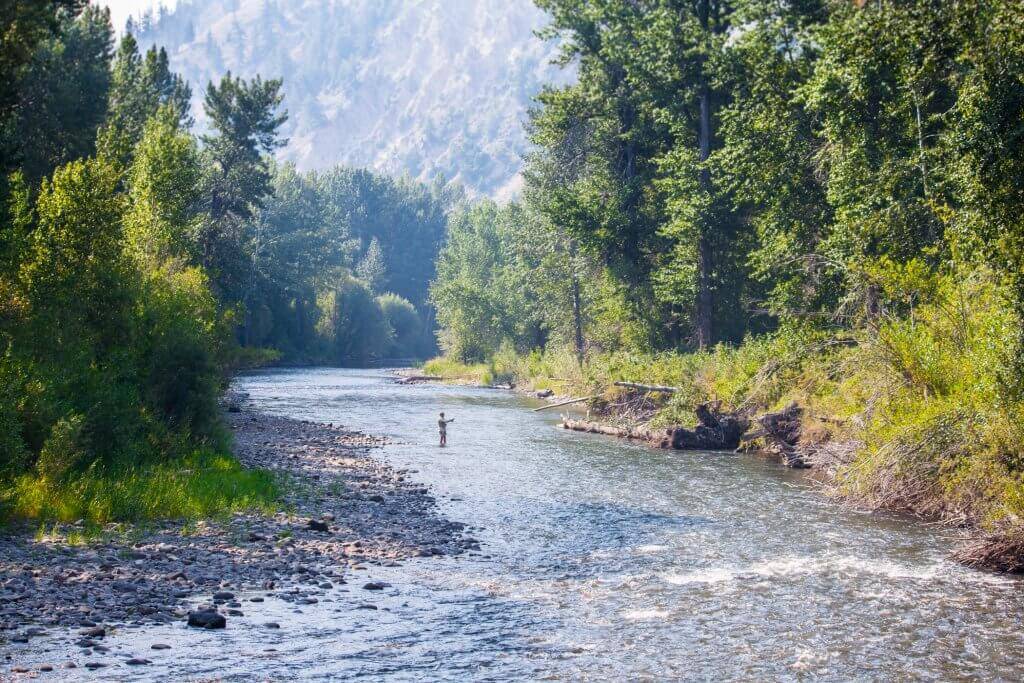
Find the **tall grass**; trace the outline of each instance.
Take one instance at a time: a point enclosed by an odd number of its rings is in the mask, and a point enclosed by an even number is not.
[[[186,457],[168,462],[146,465],[94,465],[84,472],[53,479],[30,474],[16,476],[4,482],[0,497],[0,519],[7,521],[19,519],[46,522],[74,522],[80,520],[92,526],[115,522],[141,522],[163,519],[191,521],[237,511],[274,511],[280,492],[280,483],[268,471],[244,469],[235,458],[206,450],[199,450]]]

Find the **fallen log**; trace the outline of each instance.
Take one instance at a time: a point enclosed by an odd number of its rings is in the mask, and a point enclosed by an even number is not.
[[[623,428],[596,422],[581,420],[573,420],[563,415],[562,427],[568,430],[598,434],[633,440],[644,441],[661,448],[668,448],[671,442],[668,433],[660,433],[644,428]]]
[[[776,412],[766,413],[757,418],[757,422],[761,425],[761,429],[756,433],[747,435],[745,440],[762,439],[766,445],[764,451],[778,457],[789,467],[801,469],[810,467],[803,456],[800,447],[800,441],[802,433],[802,423],[803,409],[795,402]]]
[[[674,393],[678,391],[678,388],[674,387],[657,385],[652,385],[623,381],[617,381],[613,383],[616,386],[635,389],[648,392]]]
[[[444,377],[429,375],[411,375],[407,376],[395,378],[397,383],[407,383],[431,381],[442,381]]]
[[[586,397],[576,398],[560,402],[547,405],[534,409],[533,412],[537,412],[549,409],[591,400],[599,397],[596,395]]]

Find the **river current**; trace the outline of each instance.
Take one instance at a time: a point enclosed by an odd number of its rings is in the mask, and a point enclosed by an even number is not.
[[[1013,680],[1024,678],[1024,583],[967,569],[945,559],[952,541],[947,532],[905,518],[847,510],[824,497],[804,475],[749,455],[660,451],[603,437],[559,430],[557,411],[532,413],[539,402],[501,391],[466,387],[392,384],[383,372],[323,369],[274,371],[244,377],[237,382],[261,410],[309,420],[339,423],[392,437],[398,443],[380,452],[393,465],[419,470],[413,477],[431,486],[447,516],[482,529],[473,532],[483,543],[483,555],[414,561],[391,571],[391,611],[309,624],[306,639],[260,662],[266,675],[415,679],[706,680],[805,678],[880,680],[979,678]],[[451,417],[448,449],[436,446],[437,412]]]
[[[563,680],[567,681],[762,680],[1024,680],[1024,582],[958,567],[946,558],[953,540],[948,531],[902,517],[854,512],[824,497],[805,475],[747,454],[660,451],[610,438],[559,430],[557,411],[532,412],[541,402],[503,391],[458,386],[396,385],[381,371],[322,369],[270,370],[238,378],[234,387],[249,393],[256,410],[388,435],[395,443],[375,453],[433,490],[444,516],[465,523],[483,547],[480,554],[410,560],[399,567],[373,567],[371,578],[392,584],[374,599],[380,610],[360,610],[328,600],[301,610],[275,599],[245,607],[250,619],[236,619],[225,632],[197,632],[177,623],[117,636],[108,645],[144,652],[155,642],[173,643],[172,656],[124,677],[171,680]],[[437,446],[437,413],[452,417],[446,449]],[[268,618],[281,623],[280,631],[260,628]]]

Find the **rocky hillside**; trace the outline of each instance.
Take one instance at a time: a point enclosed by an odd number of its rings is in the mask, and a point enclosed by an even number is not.
[[[439,173],[466,186],[471,192],[505,198],[518,189],[522,155],[526,147],[523,123],[533,98],[545,83],[561,83],[571,76],[550,63],[557,48],[534,37],[533,31],[545,24],[545,15],[526,0],[182,0],[175,9],[133,19],[131,28],[144,47],[154,43],[166,46],[174,65],[193,85],[197,121],[202,127],[201,96],[206,83],[228,71],[243,76],[283,77],[290,120],[286,131],[291,141],[281,155],[304,168],[322,168],[342,163],[430,180]]]

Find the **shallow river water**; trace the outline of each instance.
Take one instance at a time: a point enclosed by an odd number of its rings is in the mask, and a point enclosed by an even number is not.
[[[388,435],[401,443],[381,451],[394,465],[418,469],[417,478],[432,486],[449,518],[480,526],[484,556],[415,561],[393,571],[391,612],[310,624],[308,641],[293,644],[301,650],[262,660],[267,675],[390,676],[400,679],[750,679],[816,677],[847,680],[976,678],[1018,680],[1024,677],[1024,584],[962,568],[944,559],[951,541],[938,530],[907,519],[848,511],[827,500],[800,474],[750,456],[662,451],[556,428],[557,411],[531,413],[538,402],[495,390],[431,385],[397,386],[376,371],[283,370],[246,377],[237,382],[262,410],[305,419],[340,423]],[[449,427],[449,448],[436,447],[436,414],[442,410],[457,421]]]
[[[374,568],[374,577],[393,584],[378,600],[380,611],[338,609],[327,602],[294,615],[290,606],[266,602],[259,620],[275,618],[283,627],[275,632],[241,626],[217,633],[188,633],[178,624],[132,635],[140,651],[152,641],[174,642],[173,658],[137,675],[192,679],[539,680],[1021,680],[1024,676],[1024,583],[965,569],[944,559],[952,540],[941,530],[904,518],[848,511],[823,497],[803,475],[748,455],[662,451],[556,428],[557,411],[531,412],[540,402],[500,391],[435,385],[399,386],[377,371],[304,369],[271,371],[239,378],[237,388],[249,392],[258,410],[390,435],[397,443],[376,453],[396,466],[419,470],[413,477],[432,487],[446,517],[472,525],[484,554],[414,560],[396,568]],[[454,417],[446,450],[435,444],[437,412]]]

